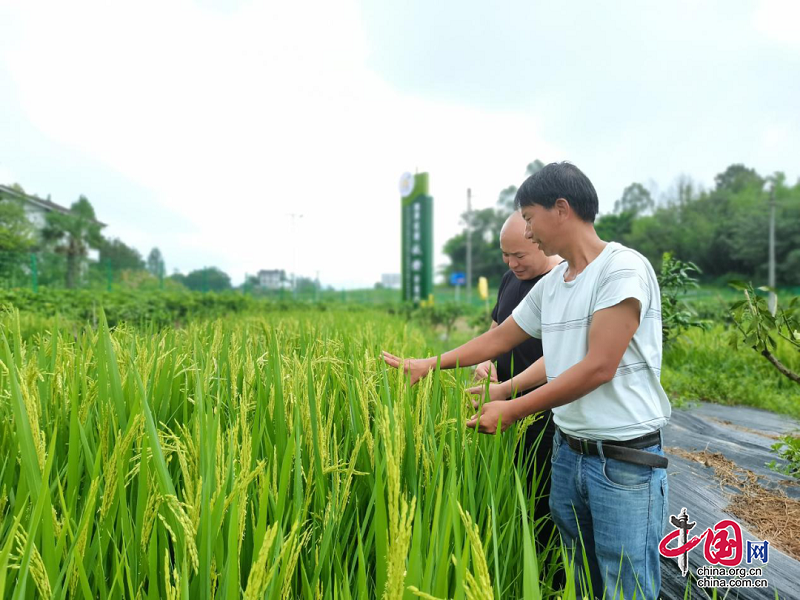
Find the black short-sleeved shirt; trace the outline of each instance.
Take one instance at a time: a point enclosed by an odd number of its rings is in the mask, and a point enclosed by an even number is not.
[[[546,273],[529,280],[519,280],[510,269],[503,277],[498,292],[497,302],[492,314],[493,321],[500,324],[511,315],[513,311],[533,287]],[[500,356],[496,361],[498,380],[502,382],[508,380],[514,375],[520,374],[543,355],[542,343],[540,339],[532,338],[514,348],[511,352]],[[513,359],[513,374],[512,371],[512,357]]]

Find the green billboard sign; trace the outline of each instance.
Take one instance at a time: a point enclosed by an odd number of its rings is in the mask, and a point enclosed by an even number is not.
[[[402,283],[403,299],[417,303],[430,298],[433,292],[433,199],[429,194],[427,173],[412,174],[406,173],[401,178],[400,184],[402,219]]]

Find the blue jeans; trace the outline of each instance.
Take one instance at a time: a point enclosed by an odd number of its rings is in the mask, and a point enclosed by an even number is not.
[[[567,549],[579,551],[569,556],[574,559],[578,597],[582,586],[588,596],[581,542],[588,561],[593,596],[615,599],[623,595],[626,600],[633,598],[657,599],[661,581],[658,545],[662,537],[668,514],[666,470],[623,462],[604,457],[602,442],[596,442],[599,452],[598,456],[581,455],[570,448],[557,430],[553,441],[550,505],[551,513]],[[642,450],[663,455],[662,446],[658,444]]]

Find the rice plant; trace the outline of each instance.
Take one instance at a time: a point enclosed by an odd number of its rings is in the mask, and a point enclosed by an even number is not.
[[[571,583],[563,590],[551,590],[556,565],[567,563],[553,540],[536,540],[540,524],[532,518],[537,491],[528,489],[513,457],[527,421],[498,436],[484,436],[463,426],[474,411],[466,394],[468,372],[437,372],[412,389],[380,360],[380,347],[390,347],[417,356],[426,350],[422,333],[398,319],[378,313],[325,313],[232,318],[193,324],[184,329],[141,330],[123,325],[110,329],[101,313],[97,328],[67,326],[51,320],[21,325],[18,313],[0,319],[0,593],[3,597],[172,598],[504,598],[577,597]]]

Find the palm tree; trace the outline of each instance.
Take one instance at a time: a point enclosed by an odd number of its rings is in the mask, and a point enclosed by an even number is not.
[[[74,288],[80,275],[81,266],[88,253],[89,248],[98,248],[102,242],[101,229],[105,226],[96,220],[94,209],[86,197],[81,195],[78,200],[71,205],[69,212],[65,213],[53,211],[47,213],[46,218],[47,222],[42,232],[42,241],[53,245],[56,252],[66,255],[66,288]]]

